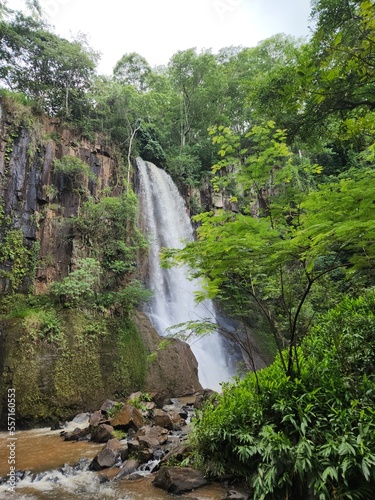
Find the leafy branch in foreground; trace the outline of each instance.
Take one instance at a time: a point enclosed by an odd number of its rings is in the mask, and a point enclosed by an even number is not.
[[[192,277],[205,279],[206,289],[197,299],[202,300],[207,297],[219,299],[232,313],[243,318],[257,312],[263,319],[267,331],[273,335],[279,351],[281,363],[288,376],[297,376],[300,372],[297,346],[308,330],[315,312],[309,302],[313,290],[318,284],[339,269],[346,269],[353,273],[370,266],[375,256],[375,230],[372,223],[375,214],[370,180],[375,176],[373,169],[365,167],[354,173],[348,172],[343,179],[313,188],[313,175],[319,168],[291,154],[285,145],[285,133],[276,129],[272,121],[263,127],[256,127],[246,136],[252,140],[246,157],[244,151],[238,175],[248,197],[248,212],[254,213],[253,206],[257,204],[258,217],[227,211],[207,212],[194,217],[200,225],[197,231],[198,239],[179,250],[164,250],[163,257],[167,265],[183,263],[190,265]],[[232,141],[230,129],[223,128],[218,132],[225,135],[225,141],[218,140],[221,154],[220,170],[224,176],[226,151],[234,151],[228,145]]]

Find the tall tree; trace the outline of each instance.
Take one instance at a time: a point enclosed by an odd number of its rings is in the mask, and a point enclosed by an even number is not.
[[[95,70],[97,55],[86,46],[81,40],[70,42],[51,33],[43,22],[17,12],[10,21],[0,21],[0,79],[8,88],[22,92],[36,101],[44,110],[53,115],[59,114],[71,118],[78,119],[84,115],[87,91],[91,84]]]

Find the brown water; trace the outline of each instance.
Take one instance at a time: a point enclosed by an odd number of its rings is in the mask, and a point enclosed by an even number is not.
[[[77,472],[67,467],[62,468],[65,464],[73,466],[82,458],[91,460],[103,445],[86,442],[67,442],[62,440],[58,431],[51,431],[47,429],[29,431],[20,431],[16,433],[16,470],[25,470],[40,474],[38,481],[32,481],[31,474],[16,485],[15,492],[8,492],[9,484],[0,485],[0,498],[6,500],[92,500],[96,499],[105,500],[169,500],[173,498],[165,492],[152,486],[152,476],[133,481],[124,480],[101,483],[104,474],[110,477],[117,473],[118,469],[99,473],[88,471],[81,471]],[[221,485],[212,485],[179,497],[180,500],[221,500],[225,495],[226,491]],[[9,473],[10,467],[8,461],[10,450],[7,446],[10,442],[8,433],[0,433],[0,477],[4,477]],[[43,477],[44,471],[50,471]]]

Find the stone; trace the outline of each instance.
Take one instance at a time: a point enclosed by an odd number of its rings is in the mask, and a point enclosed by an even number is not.
[[[142,393],[141,391],[138,391],[133,393],[127,398],[128,403],[129,402],[130,402],[135,399],[140,400],[141,400]]]
[[[112,433],[113,433],[114,429],[113,427],[106,424],[100,424],[99,426],[91,430],[91,440],[98,443],[104,443],[111,439],[114,437]]]
[[[111,422],[112,426],[116,429],[127,430],[131,428],[136,431],[141,428],[144,424],[144,420],[142,415],[140,411],[136,408],[130,405],[126,404],[120,410],[115,416]]]
[[[115,438],[107,441],[105,448],[110,449],[114,451],[118,451],[121,450],[122,446],[119,440]]]
[[[107,399],[102,405],[100,409],[101,412],[106,413],[113,407],[117,404],[118,404],[117,402],[109,399]]]
[[[127,444],[129,452],[130,453],[136,452],[139,450],[140,446],[140,442],[136,439],[130,439]]]
[[[141,448],[143,449],[139,449],[138,454],[137,453],[138,458],[141,463],[145,463],[153,459],[154,457],[154,449],[152,448]]]
[[[180,424],[181,418],[177,412],[173,411],[166,411],[158,409],[154,409],[153,420],[155,425],[171,430],[176,426]]]
[[[166,443],[168,439],[169,431],[163,427],[157,426],[144,426],[137,432],[136,436],[139,442],[145,442],[150,444],[150,446],[155,447],[162,445]]]
[[[163,489],[169,493],[177,495],[194,490],[203,486],[210,484],[208,480],[204,476],[203,472],[187,467],[163,467],[156,473],[156,477],[151,483],[156,487]]]
[[[98,425],[101,421],[103,416],[101,411],[95,411],[95,412],[91,414],[89,420],[89,424],[94,427]]]
[[[250,496],[246,493],[235,490],[229,490],[223,499],[221,500],[249,500]]]
[[[81,428],[77,428],[70,432],[63,432],[62,434],[64,437],[64,441],[76,441],[81,440],[86,436],[89,434],[89,428],[79,429]]]
[[[127,442],[125,442],[121,441],[121,448],[120,453],[121,461],[123,462],[129,458],[129,450]]]
[[[90,464],[89,469],[96,471],[100,470],[114,466],[117,460],[119,454],[115,451],[108,448],[104,448],[104,449],[100,451]]]
[[[100,452],[98,453],[89,466],[90,470],[98,471],[115,465],[121,453],[121,444],[119,440],[114,438],[107,441],[107,442]]]
[[[136,471],[138,468],[140,464],[139,460],[134,459],[130,459],[130,460],[125,461],[121,468],[120,472],[115,476],[114,480],[118,480],[123,478]]]
[[[186,444],[178,444],[161,458],[161,462],[167,462],[172,459],[173,460],[174,459],[178,461],[176,462],[182,462],[182,461],[192,450],[190,445]]]
[[[80,413],[73,418],[72,422],[76,424],[87,424],[89,419],[90,414],[88,413]]]

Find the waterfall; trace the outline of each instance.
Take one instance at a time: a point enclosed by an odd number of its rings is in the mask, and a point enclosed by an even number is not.
[[[207,300],[197,305],[194,299],[194,291],[200,289],[198,280],[188,280],[186,267],[174,267],[170,269],[162,269],[160,263],[160,248],[181,248],[185,241],[193,241],[193,231],[184,201],[170,176],[163,170],[150,163],[138,158],[137,163],[140,183],[139,196],[143,218],[150,244],[149,261],[149,285],[154,295],[147,311],[150,320],[160,335],[164,335],[167,328],[186,321],[207,319],[214,321],[214,307],[211,301]],[[220,335],[216,332],[209,335],[191,338],[188,341],[198,362],[198,371],[199,379],[203,387],[219,391],[221,382],[229,380],[235,373],[231,362],[225,354]]]

